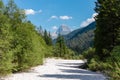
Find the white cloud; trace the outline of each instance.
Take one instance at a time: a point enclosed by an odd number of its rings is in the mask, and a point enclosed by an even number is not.
[[[57,30],[59,28],[57,26],[53,26],[52,28],[53,30]]]
[[[54,15],[52,16],[47,20],[50,21],[53,19],[58,19],[58,17]]]
[[[33,15],[37,13],[42,13],[42,10],[36,11],[32,9],[25,9],[25,14],[28,15]]]
[[[53,19],[57,19],[66,20],[72,19],[72,17],[70,16],[56,16],[54,15],[52,16],[47,20],[50,21]]]
[[[94,13],[91,18],[89,18],[85,21],[82,22],[80,26],[81,27],[85,27],[89,25],[90,24],[96,20],[93,18],[99,14],[95,13]]]
[[[50,18],[53,19],[57,19],[59,17],[55,16],[51,16]]]
[[[81,27],[85,27],[89,25],[91,23],[95,21],[93,18],[88,18],[87,20],[82,22],[80,26]]]
[[[70,16],[60,16],[59,18],[62,20],[68,20],[73,18]]]
[[[28,15],[34,15],[36,12],[32,9],[25,9],[25,14]]]

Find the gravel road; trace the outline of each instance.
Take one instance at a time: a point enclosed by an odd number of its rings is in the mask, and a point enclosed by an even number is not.
[[[93,72],[86,70],[78,68],[78,66],[83,64],[84,62],[81,60],[70,60],[54,59],[46,59],[44,65],[36,66],[38,67],[33,67],[30,71],[26,72],[19,73],[13,74],[3,79],[0,80],[105,80],[105,78],[102,74],[94,72]]]

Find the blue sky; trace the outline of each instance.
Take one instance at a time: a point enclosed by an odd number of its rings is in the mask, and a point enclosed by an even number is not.
[[[91,17],[94,17],[95,13],[94,8],[95,7],[95,3],[93,3],[97,0],[14,0],[15,2],[18,6],[20,8],[24,9],[26,13],[27,17],[27,19],[31,21],[32,23],[38,27],[41,25],[44,28],[42,29],[47,29],[49,31],[54,32],[59,26],[63,24],[67,25],[73,30],[78,28],[83,27],[89,24],[95,20]],[[7,0],[2,0],[5,1],[9,1]]]

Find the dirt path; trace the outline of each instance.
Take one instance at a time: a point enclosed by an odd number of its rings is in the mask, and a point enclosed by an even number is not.
[[[81,60],[69,60],[53,59],[48,59],[46,60],[44,65],[35,67],[30,70],[31,71],[20,73],[14,74],[10,76],[3,80],[105,80],[105,77],[101,74],[100,74],[86,70],[80,69],[77,67],[84,62]]]

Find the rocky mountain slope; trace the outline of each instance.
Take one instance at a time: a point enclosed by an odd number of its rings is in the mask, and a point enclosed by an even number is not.
[[[82,53],[83,51],[88,49],[89,47],[93,46],[94,36],[95,24],[97,23],[94,22],[89,25],[83,28],[78,29],[73,31],[67,35],[64,36],[65,38],[66,43],[68,47],[75,51],[79,53]]]

